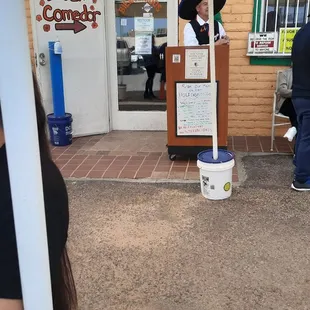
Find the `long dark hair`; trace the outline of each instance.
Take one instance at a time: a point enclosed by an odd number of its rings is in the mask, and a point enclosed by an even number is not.
[[[77,295],[72,271],[70,261],[68,255],[66,246],[65,245],[61,258],[60,274],[55,283],[52,283],[54,310],[77,310]],[[42,104],[42,99],[40,89],[35,75],[33,72],[33,78],[35,101],[37,118],[38,130],[38,135],[41,155],[43,155],[51,157],[47,134],[46,131],[47,126],[46,115],[45,111]]]
[[[52,285],[54,310],[77,310],[77,295],[72,271],[70,261],[68,255],[66,246],[65,246],[61,257],[60,268],[55,278],[56,280]],[[33,79],[35,102],[37,121],[38,131],[38,135],[41,157],[49,157],[51,160],[51,154],[46,130],[47,128],[47,123],[45,111],[42,104],[42,99],[40,89],[35,75],[33,72]],[[2,122],[1,105],[0,108],[0,128],[3,128]]]
[[[36,77],[34,73],[32,73],[34,90],[35,102],[36,113],[37,119],[38,133],[39,143],[41,154],[44,153],[45,155],[49,155],[51,157],[50,149],[48,141],[47,133],[46,132],[47,128],[47,124],[46,115],[42,102],[42,99],[40,90],[38,82]]]

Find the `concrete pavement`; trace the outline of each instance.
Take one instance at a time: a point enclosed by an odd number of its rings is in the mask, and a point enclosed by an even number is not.
[[[294,193],[289,189],[292,173],[291,156],[277,156],[244,157],[243,161],[247,179],[245,183],[235,190],[231,199],[220,202],[209,202],[201,196],[198,184],[153,184],[119,183],[96,181],[68,183],[71,202],[70,252],[78,290],[81,310],[210,310],[246,310],[287,309],[301,310],[310,309],[310,274],[309,265],[310,225],[309,194]]]

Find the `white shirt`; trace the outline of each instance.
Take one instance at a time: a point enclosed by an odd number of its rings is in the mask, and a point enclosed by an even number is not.
[[[199,43],[196,37],[196,34],[191,24],[189,23],[187,23],[184,29],[184,45],[187,46],[199,46]],[[220,38],[221,38],[226,35],[226,33],[222,25],[218,21],[219,26],[219,30]],[[206,23],[199,15],[197,15],[197,19],[198,23],[202,26]],[[207,23],[209,22],[208,20]]]

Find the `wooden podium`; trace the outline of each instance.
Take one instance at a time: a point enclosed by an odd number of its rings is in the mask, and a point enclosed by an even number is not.
[[[186,50],[210,49],[207,45],[197,47],[166,47],[167,105],[168,149],[169,159],[174,160],[177,155],[196,155],[201,151],[212,147],[212,116],[210,107],[212,104],[210,96],[210,64],[208,56],[208,70],[207,78],[192,79],[186,79],[186,74],[189,70],[186,62],[186,58],[190,52],[186,52]],[[216,68],[217,94],[218,143],[219,148],[227,149],[228,122],[228,102],[229,80],[229,46],[223,45],[221,46],[216,46]]]

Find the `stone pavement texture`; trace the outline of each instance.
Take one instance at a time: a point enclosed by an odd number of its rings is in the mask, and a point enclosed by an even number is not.
[[[301,310],[310,309],[310,274],[309,261],[310,225],[309,193],[294,193],[289,188],[292,176],[291,156],[245,156],[242,161],[247,178],[240,187],[234,188],[233,195],[229,200],[216,202],[207,201],[201,196],[198,184],[146,184],[105,181],[68,181],[71,205],[71,221],[69,245],[80,301],[80,310],[246,310],[287,309]]]
[[[84,179],[140,179],[156,181],[157,180],[168,180],[199,181],[199,171],[196,163],[196,159],[178,158],[175,162],[169,161],[166,147],[167,139],[167,132],[143,132],[115,131],[105,135],[86,137],[75,139],[72,145],[68,147],[53,147],[52,152],[53,156],[62,173],[65,178]],[[238,152],[270,152],[270,137],[229,137],[228,142],[228,148],[233,151]],[[276,138],[275,145],[275,152],[292,152],[291,144],[282,138]],[[238,166],[233,169],[233,181],[238,183]]]

